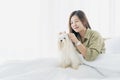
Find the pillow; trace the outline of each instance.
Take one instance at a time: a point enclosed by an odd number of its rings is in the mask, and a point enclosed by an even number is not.
[[[120,37],[113,37],[109,39],[104,40],[106,41],[105,42],[106,53],[114,53],[112,54],[119,53],[120,55]]]

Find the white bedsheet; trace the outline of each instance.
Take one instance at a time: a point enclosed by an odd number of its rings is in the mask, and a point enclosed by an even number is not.
[[[106,53],[101,55],[97,58],[98,59],[92,62],[89,62],[85,61],[85,63],[95,67],[105,75],[105,76],[100,75],[100,74],[93,69],[89,67],[84,65],[80,65],[79,69],[77,70],[72,69],[70,68],[64,69],[59,67],[58,64],[58,59],[53,58],[39,59],[28,61],[10,61],[5,63],[1,65],[0,66],[0,80],[120,80],[120,46],[119,48],[120,42],[120,38],[116,37],[118,38],[114,38],[107,40],[106,41]]]
[[[107,54],[100,55],[98,59],[96,61],[92,62],[86,62],[86,63],[95,67],[105,75],[105,77],[104,77],[99,74],[93,69],[89,67],[82,65],[80,66],[78,70],[75,70],[70,68],[64,69],[59,67],[58,64],[58,60],[54,58],[40,59],[29,61],[11,61],[11,62],[0,65],[0,80],[120,80],[120,54],[113,54],[105,53]]]

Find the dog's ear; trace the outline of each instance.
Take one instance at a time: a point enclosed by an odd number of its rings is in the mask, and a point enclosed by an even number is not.
[[[66,31],[62,32],[66,34]]]
[[[63,32],[59,32],[59,35],[63,34],[61,33]]]
[[[64,34],[66,34],[66,31],[62,32],[59,32],[59,35]]]

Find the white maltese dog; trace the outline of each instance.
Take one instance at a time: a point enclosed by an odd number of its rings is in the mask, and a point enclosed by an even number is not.
[[[80,64],[81,64],[81,62],[79,54],[74,46],[72,42],[69,38],[67,33],[60,33],[59,35],[58,42],[58,46],[61,56],[61,62],[60,66],[64,68],[71,67],[74,69],[78,69]]]

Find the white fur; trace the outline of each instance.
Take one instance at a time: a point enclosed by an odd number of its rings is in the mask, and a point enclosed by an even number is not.
[[[75,68],[73,69],[78,69],[78,68],[81,63],[80,57],[79,54],[73,44],[72,41],[71,41],[66,33],[62,33],[59,35],[58,42],[58,46],[60,51],[61,57],[61,67],[65,68],[70,67]]]

